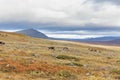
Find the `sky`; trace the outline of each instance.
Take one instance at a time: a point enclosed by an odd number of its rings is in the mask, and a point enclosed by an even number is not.
[[[33,28],[38,30],[44,33],[48,36],[50,37],[63,38],[70,38],[75,39],[79,38],[81,39],[86,38],[90,38],[106,36],[120,36],[120,0],[0,0],[0,30],[7,31],[15,31],[23,29]]]

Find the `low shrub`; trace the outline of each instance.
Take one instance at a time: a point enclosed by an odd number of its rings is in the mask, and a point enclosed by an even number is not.
[[[68,71],[62,70],[63,71],[58,71],[56,74],[56,80],[77,80],[77,77],[72,73]]]
[[[70,72],[66,71],[59,71],[57,74],[58,76],[68,78],[66,77],[71,77],[72,75]]]
[[[79,60],[79,59],[75,57],[71,56],[63,55],[59,55],[55,58],[59,59],[70,60],[80,61]]]
[[[84,66],[82,64],[74,62],[73,64],[76,66],[80,66],[78,67]]]
[[[75,62],[71,63],[66,63],[65,65],[71,66],[75,66],[82,67],[83,65],[79,63]]]
[[[114,74],[119,74],[120,76],[120,69],[114,69],[110,72]]]

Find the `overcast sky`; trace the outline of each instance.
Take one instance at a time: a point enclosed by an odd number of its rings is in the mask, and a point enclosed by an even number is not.
[[[66,38],[87,38],[92,37],[111,36],[119,36],[120,34],[120,0],[0,0],[0,28],[1,30],[14,31],[22,29],[33,28],[37,29],[42,32],[46,34],[51,37]]]

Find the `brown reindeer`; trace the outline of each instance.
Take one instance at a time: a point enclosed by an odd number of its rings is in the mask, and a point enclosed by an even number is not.
[[[88,50],[92,52],[96,52],[101,53],[101,51],[95,48],[88,48]]]
[[[55,47],[48,47],[49,50],[55,50]]]
[[[5,42],[0,41],[0,45],[5,45]]]
[[[63,47],[64,52],[65,51],[68,51],[70,49],[67,47]]]

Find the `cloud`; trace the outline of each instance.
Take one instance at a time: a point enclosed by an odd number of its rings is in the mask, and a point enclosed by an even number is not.
[[[113,5],[109,3],[99,4],[95,4],[91,2],[93,1],[83,0],[47,0],[18,0],[20,1],[12,0],[0,0],[0,21],[1,23],[10,22],[22,22],[31,23],[51,25],[58,26],[78,26],[94,25],[107,26],[114,26],[119,27],[120,25],[119,20],[120,22],[120,7],[115,5]],[[99,1],[103,2],[100,0],[94,0],[98,3]],[[113,0],[110,1],[113,2]],[[118,1],[119,0],[115,1],[118,2]],[[109,0],[104,0],[107,1]]]
[[[93,37],[102,36],[113,35],[111,36],[118,35],[116,36],[120,35],[119,30],[120,32],[120,0],[0,0],[0,29],[4,30],[5,29],[11,29],[9,30],[17,29],[30,28],[34,28],[42,30],[47,30],[49,31],[45,32],[48,36],[57,37],[64,37],[76,38],[80,37],[82,38]]]
[[[102,34],[101,36],[99,35],[100,36],[94,35],[83,35],[85,36],[81,35],[75,35],[71,34],[73,35],[69,34],[64,35],[66,34],[49,34],[51,35],[47,35],[47,36],[55,38],[62,38],[66,39],[64,38],[71,39],[80,39],[91,38],[102,37]]]
[[[100,37],[111,36],[119,36],[120,34],[120,32],[118,31],[110,31],[110,33],[106,31],[101,31],[103,32],[99,31],[93,31],[83,30],[69,31],[56,31],[52,32],[47,30],[38,30],[41,32],[45,33],[47,36],[57,38],[66,38],[75,39],[79,39],[92,38]]]
[[[106,2],[109,3],[120,5],[120,0],[92,0],[97,3],[98,3],[102,2],[103,4],[105,2],[106,4]]]
[[[14,32],[22,30],[20,29],[13,29],[15,30],[11,29],[12,30],[1,29],[0,31],[10,32]]]

